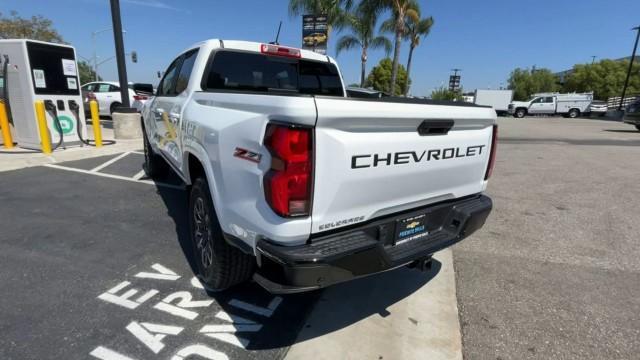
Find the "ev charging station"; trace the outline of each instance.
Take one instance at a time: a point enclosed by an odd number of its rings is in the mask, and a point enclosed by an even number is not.
[[[54,148],[58,144],[65,147],[82,144],[81,139],[86,138],[85,114],[81,92],[75,49],[68,45],[21,39],[11,39],[9,40],[0,40],[0,59],[3,68],[3,97],[10,110],[9,116],[14,128],[14,139],[20,147],[37,150],[41,148],[41,138],[36,118],[35,102],[41,100],[45,102],[47,128]]]

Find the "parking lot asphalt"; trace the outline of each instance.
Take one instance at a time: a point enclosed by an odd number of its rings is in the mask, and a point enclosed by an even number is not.
[[[418,359],[426,352],[434,359],[459,359],[462,355],[455,292],[452,255],[449,250],[438,254],[431,271],[423,272],[403,268],[336,286],[330,290],[283,296],[269,294],[253,282],[219,293],[206,293],[194,277],[187,219],[186,188],[175,175],[156,181],[146,178],[141,170],[143,153],[133,150],[121,153],[45,165],[0,173],[0,220],[0,286],[6,296],[0,297],[0,359],[94,359],[117,360],[206,358],[211,359],[256,359],[309,358],[299,354],[311,348],[322,350],[338,339],[347,347],[335,347],[334,351],[354,359],[383,356],[387,359]],[[389,332],[382,330],[387,346],[381,346],[377,340],[381,330],[390,328],[408,330]],[[407,340],[413,344],[410,350],[401,347]],[[332,353],[323,351],[325,358],[332,359]],[[353,343],[361,343],[361,347],[349,347]]]
[[[187,227],[186,197],[182,189],[170,185],[173,179],[167,179],[168,186],[157,186],[145,179],[133,180],[143,160],[142,154],[129,153],[118,161],[101,169],[105,175],[92,176],[86,172],[115,156],[89,159],[54,165],[59,167],[37,167],[1,173],[0,185],[2,195],[0,245],[0,282],[3,292],[0,302],[0,359],[80,359],[95,358],[112,360],[166,358],[177,355],[199,354],[213,359],[214,354],[221,353],[232,359],[279,359],[296,337],[319,292],[283,297],[271,295],[253,283],[238,287],[231,292],[207,294],[193,277]],[[132,179],[123,182],[119,177]]]
[[[618,122],[584,119],[543,118],[501,118],[497,165],[487,191],[494,201],[494,209],[484,228],[470,239],[464,241],[453,248],[464,355],[466,359],[637,359],[640,352],[640,186],[640,133],[630,126]]]

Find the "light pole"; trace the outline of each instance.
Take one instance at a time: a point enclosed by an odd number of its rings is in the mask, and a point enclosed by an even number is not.
[[[630,76],[632,69],[633,61],[634,63],[637,48],[639,39],[640,39],[640,26],[635,27],[631,30],[635,30],[637,32],[634,46],[632,54],[630,61],[626,78],[623,89],[622,94],[619,105],[618,111],[621,111],[626,93],[627,88]]]
[[[114,28],[105,28],[107,29],[103,29],[91,32],[93,54],[91,63],[93,68],[94,74],[94,81],[98,81],[98,67],[96,49],[96,37],[98,34],[112,30]],[[125,31],[123,28],[122,33],[126,33],[126,29]]]
[[[119,0],[110,0],[111,13],[115,46],[116,53],[116,57],[120,86],[122,107],[120,110],[127,113],[130,109],[130,103],[128,91],[128,85],[126,67],[124,45],[122,31],[120,8]]]

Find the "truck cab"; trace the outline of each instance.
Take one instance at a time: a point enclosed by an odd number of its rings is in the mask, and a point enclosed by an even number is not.
[[[529,105],[528,112],[531,114],[551,114],[555,113],[556,109],[556,102],[555,97],[551,96],[547,96],[543,97],[538,97],[532,100]]]

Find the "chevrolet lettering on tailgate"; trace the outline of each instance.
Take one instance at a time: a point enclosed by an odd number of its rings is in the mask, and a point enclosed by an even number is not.
[[[421,152],[413,151],[409,151],[381,154],[373,154],[353,155],[351,161],[351,169],[408,164],[412,162],[417,163],[424,161],[443,160],[457,158],[478,156],[483,153],[483,149],[486,145],[475,145],[464,148],[459,147],[455,148],[435,149],[425,150]]]

